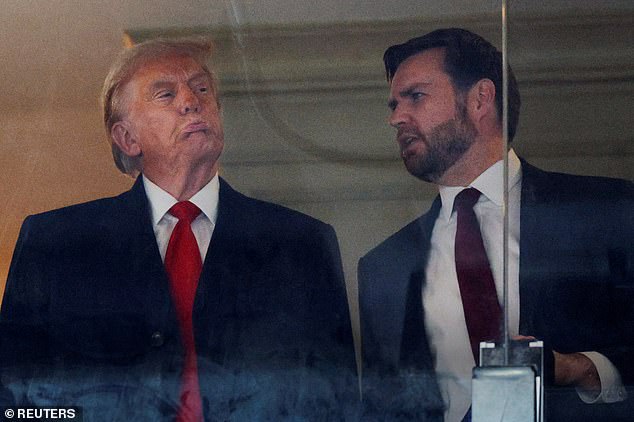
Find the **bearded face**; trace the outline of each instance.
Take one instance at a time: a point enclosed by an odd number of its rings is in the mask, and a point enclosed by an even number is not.
[[[433,127],[425,133],[421,132],[417,127],[409,126],[403,126],[398,129],[397,139],[403,138],[404,142],[399,142],[402,159],[409,173],[422,180],[434,183],[438,181],[448,169],[454,165],[473,144],[476,136],[476,131],[472,122],[468,119],[463,101],[457,101],[456,108],[456,117],[448,120]],[[414,142],[421,142],[425,146],[421,149],[408,148]]]
[[[477,131],[467,112],[465,94],[456,91],[450,77],[444,70],[444,52],[442,48],[435,48],[413,55],[402,62],[397,69],[391,82],[388,105],[391,110],[389,123],[397,129],[397,141],[405,166],[411,174],[425,181],[436,183],[470,148],[476,140]]]

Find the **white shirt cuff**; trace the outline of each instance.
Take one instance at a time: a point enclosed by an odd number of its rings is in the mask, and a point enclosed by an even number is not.
[[[613,403],[623,401],[627,398],[627,393],[623,385],[620,374],[617,369],[608,358],[597,352],[582,352],[582,354],[589,358],[593,363],[597,370],[601,384],[601,392],[598,394],[586,391],[580,388],[575,389],[582,401],[589,404],[600,403]]]

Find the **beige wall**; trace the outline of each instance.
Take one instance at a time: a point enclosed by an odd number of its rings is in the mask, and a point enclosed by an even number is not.
[[[386,87],[380,58],[385,47],[446,24],[442,22],[410,21],[379,25],[361,25],[353,27],[296,28],[294,33],[270,40],[265,32],[254,38],[246,54],[251,64],[249,86],[258,88],[258,92],[249,94],[246,86],[233,80],[225,87],[229,93],[225,101],[229,136],[223,171],[227,178],[243,191],[297,208],[333,224],[339,236],[353,313],[356,317],[356,263],[358,258],[383,239],[426,210],[435,194],[434,188],[413,178],[406,173],[397,155],[393,131],[387,126]],[[523,106],[516,143],[518,153],[545,169],[634,179],[634,124],[631,117],[631,106],[634,93],[634,50],[628,40],[634,39],[633,16],[622,16],[537,18],[526,15],[511,21],[509,48],[512,64],[518,77],[523,98]],[[473,29],[499,44],[500,33],[497,21],[483,18],[475,21],[451,23]],[[314,39],[325,40],[327,51],[312,51]],[[288,53],[275,49],[275,45],[288,46]],[[309,51],[298,54],[303,47]]]
[[[434,188],[407,175],[397,155],[393,132],[387,125],[386,92],[381,57],[386,46],[450,22],[412,20],[397,22],[259,28],[239,34],[245,49],[237,48],[235,33],[212,31],[217,41],[216,65],[222,80],[227,145],[222,160],[222,174],[238,189],[253,196],[285,204],[333,224],[339,236],[356,326],[356,263],[359,257],[380,241],[426,210],[434,196]],[[542,168],[634,179],[634,127],[631,110],[634,87],[634,14],[550,18],[521,16],[511,22],[510,58],[519,79],[524,101],[516,150]],[[0,204],[0,291],[4,282],[21,220],[30,213],[118,193],[131,185],[131,180],[117,173],[111,162],[109,148],[104,139],[95,99],[99,86],[86,93],[91,99],[80,105],[63,104],[32,109],[5,110],[0,131],[0,196],[5,199]],[[499,44],[499,24],[491,15],[450,23],[471,28]],[[130,33],[137,38],[152,36],[152,32]]]

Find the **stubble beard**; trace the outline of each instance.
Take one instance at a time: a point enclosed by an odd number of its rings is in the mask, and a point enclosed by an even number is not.
[[[464,106],[457,106],[457,112],[458,116],[434,127],[427,137],[421,134],[421,142],[424,142],[426,148],[423,153],[402,158],[409,173],[426,182],[435,183],[465,154],[474,143],[476,136],[476,130],[473,124],[468,118]]]

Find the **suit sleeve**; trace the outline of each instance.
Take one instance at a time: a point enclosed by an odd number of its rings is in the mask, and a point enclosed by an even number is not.
[[[634,187],[633,183],[627,183],[625,187],[618,207],[621,212],[621,218],[614,222],[614,241],[608,252],[608,263],[612,280],[613,292],[613,320],[618,329],[617,333],[619,344],[615,347],[597,350],[609,359],[619,371],[624,384],[634,386],[634,341]]]
[[[273,324],[259,317],[261,324],[257,324],[268,334],[257,340],[256,349],[271,350],[267,355],[282,357],[283,367],[273,366],[268,357],[258,359],[256,368],[262,368],[268,373],[273,368],[273,377],[264,385],[271,385],[270,397],[263,391],[264,402],[274,403],[279,396],[293,397],[288,413],[309,420],[356,420],[359,407],[359,392],[351,324],[340,253],[335,233],[331,226],[306,217],[296,218],[296,214],[290,214],[291,220],[286,222],[286,226],[279,229],[282,249],[273,244],[267,265],[275,270],[275,285],[269,285],[274,301],[268,303],[273,307],[263,315],[271,315]],[[248,399],[242,406],[246,408],[260,401]],[[274,380],[280,380],[280,387],[275,387]]]
[[[336,389],[341,405],[344,417],[356,419],[359,398],[356,361],[347,294],[339,247],[334,229],[328,225],[320,233],[319,249],[317,253],[318,261],[322,263],[316,273],[321,273],[322,282],[315,285],[321,284],[327,287],[319,292],[315,292],[315,297],[321,297],[313,302],[318,306],[315,310],[317,317],[312,319],[322,327],[330,327],[321,349],[324,354],[324,361],[335,362],[330,378]],[[322,347],[329,343],[332,347]]]
[[[32,359],[36,352],[46,350],[45,338],[44,334],[47,330],[48,286],[46,282],[45,260],[47,251],[41,249],[41,243],[36,241],[37,237],[33,230],[31,216],[23,223],[13,255],[0,312],[0,319],[3,334],[17,341],[7,343],[10,347],[3,347],[3,357],[13,356],[13,359],[23,360],[26,352]]]
[[[28,217],[23,223],[13,255],[0,312],[0,364],[3,384],[8,384],[16,380],[28,380],[32,366],[48,362],[47,353],[50,349],[47,333],[48,290],[45,267],[46,251],[41,249],[40,237],[35,234],[32,217]],[[8,397],[7,393],[1,397]]]
[[[329,301],[332,307],[333,316],[335,330],[334,333],[337,344],[340,344],[344,350],[343,363],[346,367],[351,369],[356,373],[356,366],[354,354],[354,345],[351,326],[351,322],[347,297],[347,292],[339,247],[335,232],[331,226],[328,226],[323,235],[324,255],[324,260],[327,273],[326,277],[330,282],[332,295]]]
[[[588,341],[574,349],[561,351],[565,353],[591,351],[600,353],[614,365],[624,385],[634,386],[634,317],[634,184],[623,181],[615,181],[606,187],[612,200],[609,206],[603,205],[599,214],[609,239],[601,250],[606,265],[604,270],[608,277],[605,283],[595,283],[599,289],[588,294],[593,295],[588,302],[591,306],[587,309],[581,309],[580,312],[595,312],[600,309],[603,331],[595,336],[595,345]]]

